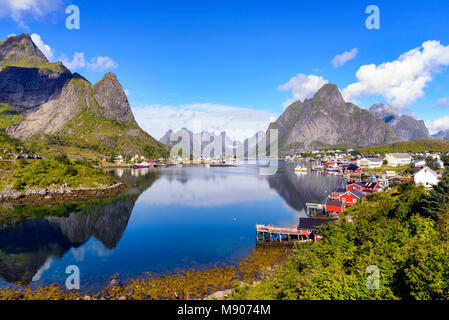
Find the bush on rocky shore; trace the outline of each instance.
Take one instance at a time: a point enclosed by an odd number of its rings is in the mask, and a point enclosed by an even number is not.
[[[0,191],[7,192],[24,192],[34,190],[37,192],[42,189],[54,190],[62,187],[66,189],[93,188],[100,188],[110,186],[117,182],[111,177],[107,175],[100,170],[93,168],[87,161],[77,161],[73,162],[64,156],[60,156],[52,160],[45,160],[31,161],[21,160],[16,162],[10,161],[0,161]]]

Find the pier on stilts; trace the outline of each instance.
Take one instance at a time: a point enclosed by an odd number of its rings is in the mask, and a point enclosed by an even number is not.
[[[302,232],[299,230],[297,224],[289,228],[287,227],[281,227],[270,224],[268,226],[262,225],[256,225],[256,238],[257,242],[281,242],[286,241],[286,242],[294,240],[302,240]]]

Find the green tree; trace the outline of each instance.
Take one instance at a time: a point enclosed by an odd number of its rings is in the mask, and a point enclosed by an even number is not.
[[[433,170],[439,170],[441,168],[439,163],[437,159],[431,157],[427,157],[426,160],[426,165]]]
[[[443,162],[445,167],[448,167],[449,165],[449,155],[443,155],[442,154],[441,159]]]

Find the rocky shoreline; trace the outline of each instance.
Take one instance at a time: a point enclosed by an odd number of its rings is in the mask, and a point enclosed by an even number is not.
[[[119,195],[127,189],[126,185],[122,183],[117,183],[111,186],[98,188],[80,188],[72,189],[66,185],[55,189],[33,189],[22,192],[15,192],[12,190],[8,190],[0,191],[0,203],[19,204],[54,204],[77,201],[85,201],[93,199],[98,199],[114,197]]]

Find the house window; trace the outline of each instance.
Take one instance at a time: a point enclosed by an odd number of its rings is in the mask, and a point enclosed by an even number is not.
[[[358,201],[355,199],[353,199],[353,203],[356,203]]]

